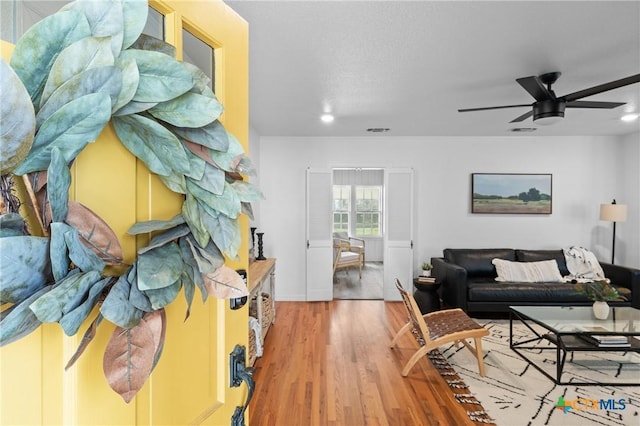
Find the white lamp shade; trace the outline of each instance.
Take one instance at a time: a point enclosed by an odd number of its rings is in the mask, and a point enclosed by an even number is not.
[[[600,209],[600,220],[614,222],[622,222],[626,221],[627,217],[627,205],[621,204],[601,204]]]

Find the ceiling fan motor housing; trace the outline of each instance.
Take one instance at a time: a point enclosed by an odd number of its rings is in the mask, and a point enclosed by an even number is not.
[[[541,119],[555,117],[559,118],[563,118],[566,104],[565,100],[545,100],[533,103],[533,120],[535,121]]]

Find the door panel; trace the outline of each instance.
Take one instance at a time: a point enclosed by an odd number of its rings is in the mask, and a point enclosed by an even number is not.
[[[332,171],[327,169],[307,169],[306,208],[306,236],[307,240],[306,257],[306,301],[312,301],[333,300],[332,270],[333,260],[332,237]]]
[[[411,288],[413,281],[413,169],[385,169],[385,195],[384,199],[385,209],[385,223],[384,240],[385,246],[383,296],[385,300],[400,300],[400,296],[393,282],[397,277],[406,288]]]

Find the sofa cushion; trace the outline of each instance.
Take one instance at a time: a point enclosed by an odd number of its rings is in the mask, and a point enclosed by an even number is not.
[[[499,283],[496,282],[492,283],[470,283],[468,290],[468,300],[471,302],[502,302],[511,305],[517,305],[520,303],[547,303],[551,305],[555,303],[582,302],[589,302],[588,297],[584,294],[577,291],[574,284],[568,283],[509,283],[511,282]]]
[[[566,262],[564,253],[562,249],[556,250],[527,250],[515,249],[516,256],[516,260],[522,262],[534,262],[555,259],[557,263],[560,272],[562,276],[566,276],[570,274]]]
[[[465,269],[468,277],[496,277],[496,272],[492,260],[497,258],[514,261],[516,260],[515,254],[515,250],[511,249],[444,249],[443,254],[446,261],[459,265]]]
[[[563,278],[558,268],[556,260],[548,260],[536,262],[513,262],[495,258],[492,262],[496,268],[497,276],[495,280],[499,282],[518,282],[529,283],[552,282],[562,282]]]

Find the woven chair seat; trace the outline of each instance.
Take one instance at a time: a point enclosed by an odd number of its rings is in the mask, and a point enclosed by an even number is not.
[[[409,319],[407,323],[399,330],[390,345],[393,349],[400,337],[408,332],[412,334],[420,347],[413,355],[402,370],[402,375],[406,377],[414,365],[428,353],[432,350],[449,343],[462,344],[469,349],[476,358],[480,375],[484,376],[484,368],[481,339],[489,334],[489,331],[470,318],[464,311],[458,308],[437,311],[422,315],[416,302],[412,295],[403,288],[400,282],[396,278],[396,285],[402,297]],[[469,343],[466,339],[474,339],[474,344]]]

